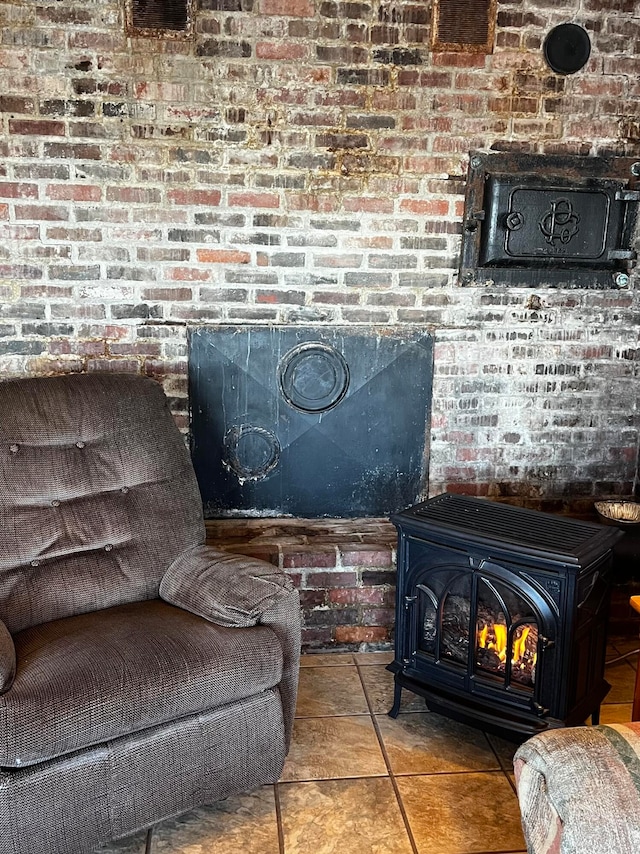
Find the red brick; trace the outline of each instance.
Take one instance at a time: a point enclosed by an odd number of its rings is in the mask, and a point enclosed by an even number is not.
[[[47,186],[46,190],[46,194],[48,198],[55,200],[90,201],[100,201],[102,197],[102,190],[99,186],[82,184],[78,185],[68,184],[52,184]]]
[[[9,133],[17,135],[33,135],[56,136],[65,136],[65,125],[63,121],[41,120],[27,120],[9,119]]]
[[[378,643],[388,641],[390,637],[390,633],[389,628],[382,626],[336,626],[335,631],[335,639],[337,643],[353,644],[368,643]]]
[[[313,17],[315,13],[315,4],[310,0],[261,0],[260,5],[260,12],[264,15],[275,15],[289,17]]]
[[[106,197],[108,201],[113,202],[150,204],[161,200],[161,196],[160,192],[157,188],[141,187],[108,187],[106,191]]]
[[[392,199],[377,198],[371,197],[349,197],[344,199],[343,207],[346,211],[362,213],[362,212],[379,213],[393,213],[394,203]]]
[[[258,42],[256,45],[256,56],[258,59],[273,60],[283,60],[294,61],[306,59],[309,53],[309,48],[305,45],[300,43],[286,42]]]
[[[307,627],[303,626],[301,632],[303,649],[321,649],[329,647],[333,640],[331,627]]]
[[[78,337],[83,338],[116,339],[123,339],[128,338],[131,332],[130,328],[125,326],[107,325],[89,325],[81,326],[78,331]]]
[[[280,199],[277,194],[263,193],[230,193],[228,197],[228,202],[229,206],[234,207],[263,208],[278,208],[280,204]]]
[[[390,549],[383,549],[374,545],[375,546],[365,547],[360,546],[355,548],[346,546],[340,548],[340,555],[343,566],[374,567],[388,567],[393,565],[392,557],[392,553]]]
[[[13,182],[0,182],[0,198],[38,198],[38,184],[32,184]]]
[[[193,291],[189,288],[164,288],[159,287],[155,288],[144,288],[142,294],[142,299],[152,301],[189,301],[193,299]]]
[[[256,291],[256,301],[258,304],[265,303],[269,304],[300,305],[304,305],[305,301],[305,296],[304,292],[282,291],[260,291]]]
[[[211,273],[207,270],[203,270],[198,268],[176,267],[167,271],[167,278],[178,281],[183,281],[206,282],[211,280]],[[192,299],[191,291],[190,295],[187,299]]]
[[[353,587],[357,581],[356,574],[352,572],[341,571],[331,572],[309,571],[306,576],[306,582],[304,586],[307,588],[322,588],[320,589],[339,587]]]
[[[198,249],[196,253],[197,260],[202,263],[240,264],[249,264],[251,260],[251,256],[248,252],[240,250],[218,249]]]
[[[287,200],[287,207],[291,210],[305,210],[320,213],[330,213],[339,210],[339,203],[334,194],[323,193],[325,194],[316,193],[309,194],[293,193],[288,195]]]
[[[16,205],[15,210],[15,216],[17,220],[53,221],[57,220],[66,221],[70,219],[70,212],[68,208],[61,206],[29,205]]]
[[[328,591],[329,602],[339,605],[364,604],[384,604],[385,600],[385,592],[383,588],[337,588]]]
[[[196,206],[217,206],[220,204],[221,194],[219,190],[183,190],[176,189],[167,191],[167,196],[170,201],[177,205]]]
[[[320,567],[327,568],[336,566],[336,556],[335,549],[326,549],[321,551],[315,546],[301,547],[295,550],[291,547],[283,548],[283,566],[286,568],[291,568],[310,567],[308,568]]]
[[[393,627],[395,619],[395,610],[392,608],[368,608],[362,610],[362,624],[370,626]]]
[[[300,604],[303,609],[310,609],[325,605],[327,600],[327,591],[324,589],[303,589],[299,591],[300,599]]]
[[[358,268],[362,266],[363,262],[363,255],[359,253],[342,253],[333,255],[314,255],[313,261],[315,267],[324,268]]]
[[[400,207],[402,211],[406,211],[417,215],[438,216],[446,216],[449,212],[449,203],[447,200],[435,199],[426,199],[422,200],[416,199],[411,200],[405,200],[401,202]]]

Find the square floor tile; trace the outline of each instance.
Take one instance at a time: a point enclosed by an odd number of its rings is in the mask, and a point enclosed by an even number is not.
[[[394,676],[385,666],[373,665],[359,668],[360,676],[373,711],[376,714],[388,713],[394,703]],[[407,689],[402,690],[400,713],[407,711],[425,711],[426,708],[424,698],[420,697]]]
[[[511,741],[492,734],[487,734],[487,737],[498,758],[500,765],[504,771],[511,775],[513,772],[513,758],[515,753],[518,748],[520,743]]]
[[[180,817],[162,822],[154,831],[152,854],[279,854],[279,843],[274,788],[270,786],[265,786],[255,792],[231,797],[212,806],[202,807],[184,814]]]
[[[354,665],[341,667],[331,666],[308,667],[300,669],[296,717],[316,717],[330,715],[368,714],[369,709],[357,669]]]
[[[501,772],[446,774],[397,778],[397,783],[419,854],[472,854],[479,852],[521,851],[525,849],[517,798],[505,774]]]
[[[371,718],[369,715],[296,719],[294,723],[293,740],[284,768],[281,781],[306,780],[386,775],[387,770]]]
[[[311,653],[301,655],[300,660],[300,667],[333,666],[341,666],[354,664],[354,656],[350,653]]]
[[[500,765],[483,732],[435,713],[414,713],[399,715],[396,720],[380,715],[376,719],[393,774],[421,774],[441,772],[500,770]]]
[[[632,710],[632,703],[621,704],[613,703],[610,703],[601,705],[599,724],[626,723],[631,722]]]
[[[627,660],[635,667],[637,660],[637,650],[640,649],[640,638],[636,635],[630,637],[626,636],[614,637],[609,638],[607,646],[607,658],[612,658],[629,653],[636,652],[636,654],[630,656]]]
[[[605,670],[604,678],[611,685],[611,689],[605,698],[602,704],[617,703],[629,703],[633,701],[636,673],[633,667],[626,661],[622,661],[618,663],[608,666]]]
[[[411,854],[412,849],[392,785],[388,778],[364,778],[355,780],[339,780],[312,782],[299,784],[278,784],[283,829],[285,854]]]

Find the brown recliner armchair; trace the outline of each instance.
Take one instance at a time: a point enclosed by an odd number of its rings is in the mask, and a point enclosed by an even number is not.
[[[195,807],[278,779],[290,740],[296,695],[300,641],[298,595],[287,577],[269,564],[206,547],[200,496],[189,456],[160,386],[149,378],[96,374],[12,380],[0,384],[0,854],[77,854]]]

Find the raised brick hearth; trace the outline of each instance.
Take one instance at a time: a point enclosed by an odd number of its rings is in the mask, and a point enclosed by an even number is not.
[[[303,622],[303,647],[307,650],[322,648],[357,650],[391,649],[391,636],[394,620],[396,531],[392,524],[384,519],[342,520],[240,519],[238,520],[207,520],[207,539],[211,545],[260,558],[282,568],[290,575],[300,592]]]

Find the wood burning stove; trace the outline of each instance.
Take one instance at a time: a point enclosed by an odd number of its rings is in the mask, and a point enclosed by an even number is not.
[[[544,729],[581,724],[590,716],[597,722],[600,705],[610,687],[604,677],[605,654],[612,547],[622,533],[616,528],[469,497],[442,494],[391,517],[398,530],[398,566],[396,612],[395,659],[388,669],[396,675],[392,718],[398,715],[403,687],[423,696],[429,709],[518,741]]]

